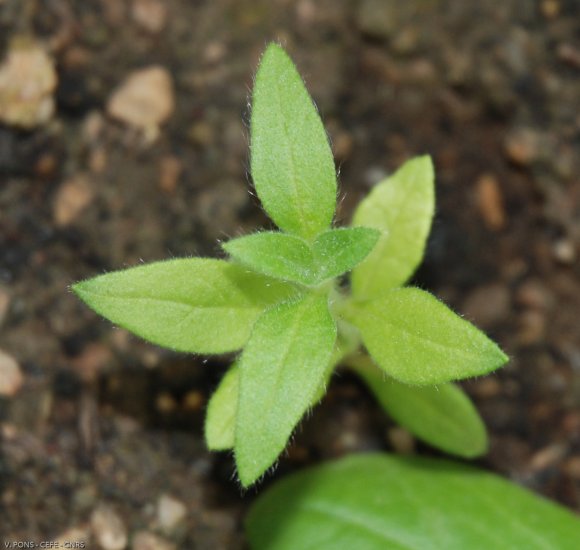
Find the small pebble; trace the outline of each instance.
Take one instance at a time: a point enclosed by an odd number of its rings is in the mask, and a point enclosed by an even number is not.
[[[159,33],[165,27],[167,20],[167,7],[161,0],[133,0],[132,9],[132,16],[135,22],[145,30],[151,33]]]
[[[560,13],[561,8],[559,0],[543,0],[540,5],[540,9],[543,16],[547,19],[553,19],[557,17]]]
[[[29,129],[47,123],[56,109],[53,95],[57,85],[57,76],[53,61],[43,47],[24,38],[20,38],[13,41],[9,48],[6,59],[0,67],[0,122]]]
[[[501,392],[501,385],[499,381],[495,378],[491,376],[488,376],[484,378],[478,379],[471,384],[472,392],[478,397],[485,399],[489,399],[498,396]]]
[[[496,177],[490,174],[484,174],[478,179],[476,187],[478,205],[480,213],[486,226],[490,229],[496,231],[501,230],[506,225],[506,218],[503,197],[499,183]]]
[[[173,85],[171,75],[164,67],[154,66],[131,73],[110,98],[107,104],[107,111],[110,116],[144,132],[146,138],[152,142],[158,135],[160,126],[169,119],[174,110],[175,104]]]
[[[160,392],[156,397],[155,402],[156,410],[160,413],[166,415],[170,414],[176,411],[177,407],[177,403],[171,394],[167,392]]]
[[[485,328],[505,320],[510,315],[510,305],[511,299],[509,291],[505,285],[497,283],[477,288],[468,295],[462,306],[462,311],[467,318],[472,320],[477,324]]]
[[[557,55],[560,60],[575,68],[580,68],[580,49],[576,48],[570,44],[565,43],[560,45],[557,50]]]
[[[107,166],[108,160],[106,150],[102,147],[98,147],[91,151],[88,161],[88,165],[91,172],[95,174],[102,174],[105,170]]]
[[[109,505],[104,504],[100,504],[92,513],[90,521],[93,534],[101,548],[105,550],[123,550],[128,545],[128,537],[126,528],[122,519]]]
[[[580,481],[580,456],[576,456],[570,458],[564,463],[562,468],[565,473],[569,476],[575,480]]]
[[[348,132],[344,131],[339,131],[334,137],[332,141],[332,147],[335,158],[340,161],[345,160],[350,157],[354,147],[354,141],[352,137]]]
[[[191,412],[198,411],[203,407],[205,403],[205,399],[203,395],[200,391],[192,390],[187,393],[184,398],[183,402],[183,406],[186,410]]]
[[[145,531],[139,531],[134,536],[131,547],[132,550],[175,550],[176,546],[172,543],[151,532]]]
[[[504,149],[509,160],[520,166],[527,166],[534,162],[538,157],[540,152],[540,138],[537,132],[530,128],[521,127],[514,130],[505,138]]]
[[[565,265],[569,265],[573,264],[576,260],[576,250],[574,244],[571,240],[565,238],[559,240],[554,243],[553,248],[553,253],[556,260],[561,263]]]
[[[53,215],[56,225],[60,227],[68,226],[77,219],[80,215],[90,204],[94,198],[94,192],[86,177],[82,175],[78,175],[63,183],[57,191],[53,207]]]
[[[396,453],[406,455],[413,454],[415,451],[415,447],[416,443],[414,438],[406,429],[399,427],[394,427],[389,429],[387,433],[388,439]]]
[[[190,128],[188,132],[188,136],[191,141],[196,145],[204,147],[211,145],[215,140],[215,133],[213,128],[211,124],[205,121],[201,120],[193,124]]]
[[[181,162],[177,157],[171,156],[166,156],[161,159],[160,164],[159,187],[166,193],[172,193],[176,190],[180,176],[183,170],[183,166]]]
[[[358,27],[362,33],[373,38],[380,39],[389,39],[401,26],[401,15],[410,10],[404,8],[403,5],[391,0],[363,0],[358,3],[358,8],[356,14],[356,22]]]
[[[187,509],[183,503],[177,499],[169,495],[164,494],[159,499],[157,509],[157,516],[160,527],[166,531],[171,531],[186,517]]]
[[[567,452],[567,447],[560,444],[553,444],[537,451],[531,458],[529,464],[530,471],[539,472],[547,469],[555,465],[563,459]]]
[[[110,363],[112,356],[110,348],[102,344],[94,342],[87,345],[83,350],[79,356],[75,357],[72,363],[76,371],[81,379],[86,382],[95,382],[105,367]]]
[[[540,280],[530,280],[523,283],[518,289],[515,295],[516,304],[529,308],[541,310],[548,308],[552,304],[553,299],[546,287],[542,284]]]
[[[518,343],[525,345],[531,345],[542,341],[545,337],[546,321],[544,314],[542,312],[535,310],[527,310],[520,315],[519,320],[519,325],[517,335]]]
[[[0,396],[10,397],[17,393],[24,381],[24,378],[18,363],[12,356],[0,350]]]

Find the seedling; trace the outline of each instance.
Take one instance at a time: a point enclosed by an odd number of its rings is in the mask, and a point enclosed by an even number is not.
[[[315,107],[293,63],[280,46],[271,43],[260,62],[253,93],[251,125],[251,170],[255,189],[265,210],[281,231],[265,231],[230,240],[222,245],[229,259],[187,258],[154,263],[100,276],[74,285],[74,290],[91,308],[115,323],[156,344],[184,352],[207,354],[240,352],[209,403],[206,422],[206,441],[211,450],[233,449],[241,485],[250,486],[276,461],[304,413],[322,397],[333,369],[342,362],[359,374],[393,417],[419,437],[448,452],[470,457],[486,451],[486,431],[467,395],[449,382],[485,374],[503,365],[508,359],[498,346],[430,294],[417,288],[403,287],[421,261],[434,212],[434,172],[429,156],[410,160],[391,177],[376,186],[356,209],[351,227],[333,228],[337,194],[336,172],[328,139]],[[351,271],[350,288],[342,284],[346,273]]]

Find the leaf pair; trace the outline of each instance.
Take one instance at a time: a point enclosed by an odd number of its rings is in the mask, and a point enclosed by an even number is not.
[[[380,235],[377,230],[361,227],[343,228],[326,231],[317,236],[312,245],[300,237],[278,232],[263,232],[231,240],[224,244],[223,248],[237,261],[260,273],[270,276],[308,286],[313,286],[337,277],[350,270],[364,259],[374,247]]]

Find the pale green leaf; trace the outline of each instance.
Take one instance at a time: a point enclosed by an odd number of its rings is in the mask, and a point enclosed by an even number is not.
[[[328,310],[327,296],[318,294],[310,294],[300,300],[279,305],[265,312],[257,321],[240,360],[240,388],[235,439],[235,455],[239,478],[244,487],[254,483],[275,461],[284,448],[295,427],[312,402],[323,381],[331,356],[336,338],[336,325]]]
[[[498,346],[477,328],[457,315],[429,293],[416,288],[393,289],[379,298],[358,304],[352,312],[348,313],[352,321],[360,330],[363,342],[376,363],[388,374],[399,381],[414,385],[430,385],[482,375],[501,367],[508,359]]]
[[[493,474],[446,460],[419,457],[409,458],[367,453],[312,468],[284,478],[261,495],[250,510],[246,524],[252,550],[557,550],[577,550],[580,537],[580,520],[569,511]]]
[[[217,388],[211,397],[207,407],[204,431],[206,444],[209,450],[219,451],[233,448],[234,444],[237,409],[239,388],[239,368],[236,361],[230,368],[221,381]]]
[[[354,228],[341,228],[328,231],[323,233],[317,237],[313,245],[313,249],[315,260],[319,267],[318,280],[323,280],[336,277],[350,270],[366,258],[376,244],[380,236],[380,232],[374,229],[362,227]]]
[[[366,357],[354,358],[347,363],[366,383],[384,409],[396,422],[427,443],[448,453],[467,458],[473,458],[484,454],[487,450],[488,441],[485,426],[472,402],[459,386],[451,383],[420,387],[403,384],[386,375]]]
[[[263,56],[256,76],[252,102],[251,131],[251,171],[257,193],[267,213],[281,229],[310,240],[329,227],[336,207],[336,174],[330,146],[321,120],[301,78],[291,60],[278,44],[270,44]]]
[[[237,350],[245,344],[255,321],[265,308],[295,295],[297,291],[293,287],[279,281],[250,272],[239,266],[220,260],[197,258],[191,258],[152,263],[103,275],[75,284],[72,289],[94,310],[114,323],[156,344],[181,351],[200,353],[222,353]]]
[[[234,363],[222,380],[210,399],[207,410],[205,424],[205,438],[208,449],[219,451],[233,449],[235,441],[235,433],[239,387],[239,371],[238,364]],[[344,355],[344,350],[337,344],[328,365],[325,370],[323,378],[311,402],[311,407],[315,406],[323,397],[326,393],[329,382],[335,367]]]
[[[351,269],[366,257],[378,240],[379,232],[373,229],[359,227],[355,228],[344,228],[327,231],[318,236],[312,246],[301,238],[293,235],[280,232],[262,232],[230,240],[222,245],[225,251],[240,263],[256,271],[273,277],[306,285],[315,285],[325,280],[336,277]]]
[[[422,259],[434,212],[434,173],[431,159],[427,155],[408,161],[393,175],[375,187],[359,205],[354,215],[353,224],[375,228],[383,232],[376,246],[366,259],[353,270],[352,277],[353,294],[359,298],[370,298],[377,297],[390,288],[403,285],[412,275]]]
[[[262,232],[230,240],[222,246],[235,260],[263,274],[289,281],[292,281],[307,285],[313,284],[317,278],[317,268],[314,262],[313,253],[309,244],[299,237],[279,232]]]

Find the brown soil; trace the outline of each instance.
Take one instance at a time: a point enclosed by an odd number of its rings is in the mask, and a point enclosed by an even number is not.
[[[345,222],[368,188],[414,154],[431,153],[437,168],[438,210],[425,261],[413,282],[435,293],[494,337],[512,357],[508,366],[493,376],[465,383],[490,428],[491,451],[479,464],[580,511],[580,116],[580,4],[574,0],[434,1],[324,0],[320,1],[160,0],[6,0],[0,1],[0,53],[3,59],[13,37],[25,35],[39,41],[55,61],[58,79],[55,116],[33,130],[0,125],[0,349],[20,363],[25,383],[13,396],[0,398],[0,540],[88,539],[99,506],[114,516],[109,523],[139,547],[138,531],[156,532],[158,548],[236,549],[244,547],[243,516],[258,491],[241,494],[234,480],[231,456],[207,453],[201,436],[205,405],[229,361],[177,355],[142,342],[98,318],[67,290],[71,282],[103,272],[157,259],[191,255],[220,255],[216,240],[251,231],[268,222],[255,199],[248,193],[247,144],[248,93],[259,54],[268,40],[280,40],[295,59],[322,113],[340,166],[341,198],[338,220]],[[266,485],[293,469],[360,450],[406,450],[434,453],[394,428],[362,386],[345,374],[334,379],[325,400],[302,425],[293,444]],[[131,72],[154,65],[168,70],[174,83],[175,109],[159,130],[133,128],[107,114],[111,96]],[[186,505],[186,517],[164,526],[158,512],[163,494]]]

